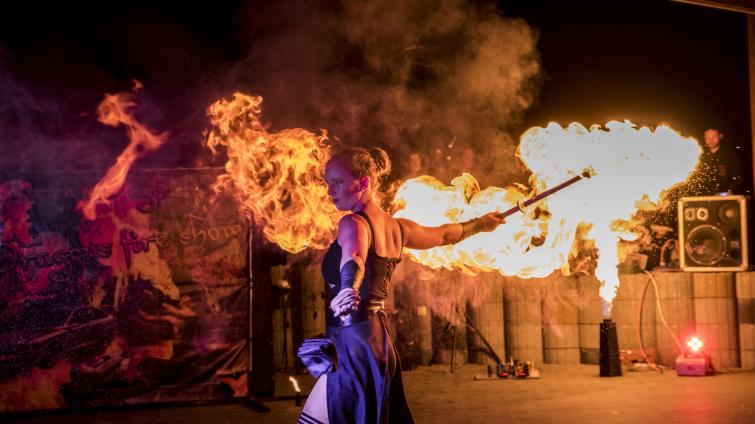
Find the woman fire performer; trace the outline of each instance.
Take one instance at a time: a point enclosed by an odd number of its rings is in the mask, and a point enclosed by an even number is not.
[[[326,165],[325,175],[329,197],[339,210],[352,212],[339,221],[337,239],[330,247],[322,263],[323,276],[335,295],[330,304],[331,311],[341,322],[335,336],[337,364],[334,370],[320,376],[306,402],[299,423],[411,423],[413,420],[404,395],[398,356],[387,330],[383,302],[388,294],[388,285],[403,248],[424,249],[458,242],[479,232],[493,230],[504,221],[497,213],[490,213],[463,223],[451,223],[435,227],[425,227],[407,219],[396,219],[382,209],[376,199],[380,180],[391,171],[391,163],[383,149],[367,149],[351,147],[335,153]]]

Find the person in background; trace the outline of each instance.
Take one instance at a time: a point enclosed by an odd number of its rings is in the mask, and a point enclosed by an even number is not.
[[[730,149],[723,144],[724,135],[718,129],[710,128],[704,132],[704,140],[705,142],[704,151],[701,157],[702,188],[704,191],[703,195],[711,195],[721,193],[727,193],[742,194],[742,177],[740,160],[736,152]]]

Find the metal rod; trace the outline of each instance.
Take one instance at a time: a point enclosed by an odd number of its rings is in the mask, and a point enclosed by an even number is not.
[[[533,197],[499,214],[502,219],[518,212],[523,212],[524,208],[525,208],[567,187],[584,178],[590,178],[594,175],[594,171],[590,168],[586,168],[581,174],[574,177]]]
[[[452,328],[452,348],[451,355],[450,368],[450,372],[453,373],[454,371],[455,354],[456,340],[456,331],[457,327],[455,324]]]
[[[253,385],[253,346],[253,288],[254,284],[253,271],[253,255],[254,217],[253,212],[246,210],[246,218],[248,225],[247,248],[247,273],[248,283],[247,287],[248,293],[248,332],[247,336],[248,352],[247,385],[247,397],[252,397]]]

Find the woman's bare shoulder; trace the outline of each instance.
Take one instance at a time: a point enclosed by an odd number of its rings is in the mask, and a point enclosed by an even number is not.
[[[368,225],[365,219],[361,216],[357,214],[352,213],[343,216],[340,220],[338,226],[338,237],[340,240],[343,236],[352,237],[368,230]]]
[[[366,222],[364,218],[358,214],[354,213],[350,213],[345,215],[340,219],[338,224],[339,230],[343,227],[351,228],[353,229],[359,227],[357,226],[366,225]]]

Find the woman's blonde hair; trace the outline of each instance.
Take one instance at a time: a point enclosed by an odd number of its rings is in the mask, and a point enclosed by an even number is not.
[[[336,161],[347,166],[351,173],[358,178],[369,177],[371,185],[374,189],[378,189],[383,179],[390,174],[392,168],[390,159],[386,151],[380,148],[373,148],[369,150],[359,147],[343,147],[334,152],[328,162],[329,163]]]

